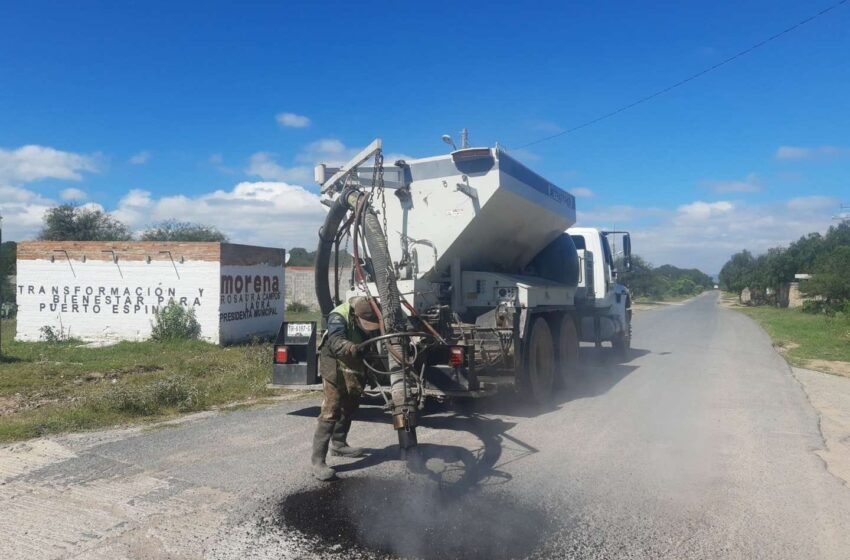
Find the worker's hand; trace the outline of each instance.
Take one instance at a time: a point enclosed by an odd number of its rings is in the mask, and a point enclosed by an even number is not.
[[[359,351],[357,347],[354,343],[349,342],[345,348],[345,355],[351,358],[357,358],[359,354]]]

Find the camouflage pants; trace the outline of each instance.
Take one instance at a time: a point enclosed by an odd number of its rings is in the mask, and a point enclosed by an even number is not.
[[[350,419],[358,408],[363,390],[363,384],[360,374],[340,364],[336,369],[337,373],[336,379],[332,381],[323,376],[323,401],[321,407],[320,420],[329,421],[337,421],[344,416]]]

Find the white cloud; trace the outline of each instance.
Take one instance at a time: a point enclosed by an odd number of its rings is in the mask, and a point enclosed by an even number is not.
[[[247,174],[259,177],[265,180],[271,180],[289,182],[305,182],[310,180],[311,176],[311,169],[306,166],[285,167],[278,164],[270,153],[266,152],[258,152],[250,156],[248,165],[245,170]]]
[[[590,189],[585,187],[575,187],[567,190],[576,197],[583,198],[589,198],[594,196],[594,192]]]
[[[47,179],[78,181],[82,179],[84,173],[98,172],[99,155],[86,155],[58,150],[54,148],[36,145],[27,145],[16,149],[0,149],[0,214],[3,218],[3,233],[6,238],[15,240],[33,237],[42,225],[42,219],[46,210],[56,205],[56,201],[25,187],[26,183]],[[79,189],[65,189],[59,193],[63,198],[80,199],[85,198],[85,193]]]
[[[296,161],[308,164],[315,164],[320,162],[335,165],[345,163],[357,154],[363,148],[348,148],[341,140],[334,138],[323,138],[310,143],[296,156]]]
[[[135,230],[139,230],[153,223],[169,219],[214,225],[227,234],[235,242],[274,246],[300,246],[311,247],[317,243],[317,232],[326,214],[324,206],[320,202],[319,196],[299,186],[282,182],[262,181],[238,183],[232,190],[219,190],[194,196],[177,195],[157,198],[147,191],[136,189],[129,192],[120,201],[114,215]]]
[[[826,145],[828,146],[810,147],[788,146],[780,146],[775,155],[776,159],[785,160],[800,160],[839,157],[846,157],[850,156],[850,148]]]
[[[828,211],[836,209],[840,206],[840,200],[833,197],[813,195],[815,196],[810,196],[793,198],[787,202],[788,209],[795,212],[805,212]]]
[[[135,154],[128,159],[129,163],[135,165],[142,165],[148,162],[151,157],[151,153],[148,151],[142,151]]]
[[[772,247],[785,246],[806,234],[815,231],[825,231],[832,223],[833,210],[837,205],[837,200],[829,197],[813,196],[783,201],[757,204],[737,201],[697,201],[682,205],[672,211],[625,206],[611,208],[615,212],[580,213],[580,226],[610,227],[614,225],[632,232],[634,252],[644,257],[654,265],[669,264],[686,267],[696,267],[708,273],[717,273],[731,255],[743,249],[759,254]]]
[[[295,157],[296,161],[303,164],[309,164],[311,170],[314,164],[322,163],[332,166],[339,166],[347,162],[361,151],[365,146],[353,147],[346,146],[341,140],[334,138],[324,138],[310,143]],[[409,160],[414,158],[402,153],[393,152],[384,154],[385,165],[391,165],[399,159]]]
[[[24,188],[6,185],[8,186],[0,186],[0,214],[3,218],[3,234],[5,239],[16,240],[31,238],[40,229],[44,212],[55,205],[54,201],[44,197],[37,193]]]
[[[276,119],[279,124],[284,127],[303,128],[308,127],[311,123],[310,119],[305,116],[287,112],[276,114]]]
[[[762,186],[761,182],[755,174],[751,173],[743,180],[711,180],[704,183],[715,192],[719,194],[737,192],[758,192],[762,190]]]
[[[67,188],[60,191],[60,198],[67,201],[78,201],[83,200],[87,198],[87,193],[81,189],[73,188]]]
[[[81,180],[83,172],[98,172],[97,157],[58,150],[53,148],[35,145],[27,145],[13,150],[0,149],[0,184],[20,184],[48,178],[77,181]]]
[[[708,219],[730,213],[735,207],[733,203],[728,201],[707,202],[701,201],[695,201],[695,202],[677,207],[675,221],[704,221]]]

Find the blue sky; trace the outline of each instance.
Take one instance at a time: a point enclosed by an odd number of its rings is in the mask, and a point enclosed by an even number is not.
[[[35,235],[44,209],[65,199],[100,205],[137,228],[163,218],[213,222],[239,241],[288,246],[313,246],[321,209],[317,207],[309,170],[317,159],[339,160],[379,135],[390,153],[424,157],[445,151],[439,135],[469,127],[473,144],[501,144],[545,177],[578,194],[581,224],[626,227],[635,231],[635,250],[659,265],[668,262],[716,272],[729,254],[744,247],[759,251],[829,225],[841,202],[850,203],[850,5],[846,5],[737,61],[683,87],[594,126],[518,151],[517,146],[598,116],[711,65],[807,17],[831,2],[558,2],[533,4],[488,2],[337,2],[146,3],[132,7],[116,2],[8,2],[0,20],[0,205],[7,238],[22,239]]]

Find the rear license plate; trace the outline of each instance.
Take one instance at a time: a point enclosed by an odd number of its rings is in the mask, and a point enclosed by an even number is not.
[[[287,336],[292,337],[310,337],[312,333],[312,325],[309,323],[289,323],[287,326]]]

